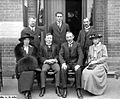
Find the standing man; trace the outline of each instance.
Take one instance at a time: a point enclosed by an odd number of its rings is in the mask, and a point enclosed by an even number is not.
[[[55,43],[60,47],[62,43],[64,43],[66,40],[65,36],[66,38],[66,32],[69,31],[70,31],[69,26],[67,23],[63,22],[63,13],[61,12],[56,12],[55,14],[56,22],[55,22],[49,26],[49,31],[53,36],[53,42]]]
[[[74,70],[75,72],[75,82],[77,94],[78,98],[82,98],[81,89],[81,68],[83,60],[83,54],[81,48],[79,44],[73,40],[74,38],[74,34],[73,36],[72,32],[67,32],[66,34],[66,38],[67,42],[63,43],[61,46],[61,48],[59,54],[59,59],[62,66],[61,67],[61,75],[62,79],[61,77],[62,81],[61,79],[63,90],[63,92],[62,97],[65,98],[67,97],[67,70],[70,69]]]
[[[88,53],[89,47],[90,46],[92,45],[92,42],[89,38],[90,35],[93,34],[94,30],[92,26],[90,26],[90,22],[88,18],[85,18],[83,21],[84,28],[83,26],[83,28],[79,33],[77,40],[78,44],[79,42],[80,44],[84,55],[83,64],[85,67],[85,63],[87,60]]]
[[[59,85],[60,87],[60,67],[58,63],[58,59],[59,51],[57,45],[52,43],[53,37],[50,33],[47,33],[45,39],[45,45],[41,46],[40,50],[40,54],[42,65],[43,63],[41,74],[41,91],[39,96],[41,97],[44,96],[45,92],[45,84],[46,76],[46,72],[51,68],[53,69],[55,73],[55,77],[56,85],[55,84],[56,88],[56,94],[59,96],[61,96],[60,90]]]
[[[37,49],[39,47],[41,39],[41,31],[36,25],[36,18],[34,17],[30,17],[28,21],[28,27],[27,27],[24,29],[23,29],[21,33],[21,37],[27,33],[27,34],[31,34],[29,35],[34,37],[35,38],[31,41],[31,45],[32,43]]]

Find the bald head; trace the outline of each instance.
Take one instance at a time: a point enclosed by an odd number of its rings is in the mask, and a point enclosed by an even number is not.
[[[74,37],[73,33],[71,32],[67,32],[66,35],[66,40],[69,42],[73,41]]]

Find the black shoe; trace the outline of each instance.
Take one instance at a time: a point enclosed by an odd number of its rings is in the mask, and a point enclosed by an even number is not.
[[[39,96],[42,97],[44,96],[45,92],[45,88],[42,88],[40,93]]]
[[[25,99],[29,99],[29,92],[28,91],[24,93],[24,95]]]
[[[28,95],[28,99],[32,99],[31,92],[29,90]]]
[[[63,93],[62,97],[65,98],[67,97],[67,89],[65,88],[63,89]]]
[[[79,99],[83,99],[83,97],[80,89],[75,90],[77,91],[77,95]]]
[[[60,98],[61,96],[60,88],[58,87],[56,87],[56,93]]]

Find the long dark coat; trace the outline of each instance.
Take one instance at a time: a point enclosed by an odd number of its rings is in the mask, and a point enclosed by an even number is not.
[[[93,31],[95,31],[93,27],[90,27],[89,31],[87,32],[84,30],[86,29],[82,29],[79,33],[77,40],[77,41],[80,45],[82,49],[84,55],[83,64],[85,67],[85,62],[87,61],[88,55],[89,45],[90,47],[93,43],[91,42],[93,41],[89,39],[89,36],[95,32]]]
[[[27,55],[23,47],[23,43],[19,43],[15,48],[14,50],[17,64],[16,69],[16,73],[20,73],[24,71],[34,70],[38,65],[37,56],[38,58],[37,54],[37,50],[36,47],[32,46],[34,45],[29,45],[29,50]]]

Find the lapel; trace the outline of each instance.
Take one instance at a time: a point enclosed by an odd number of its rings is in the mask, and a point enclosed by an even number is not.
[[[76,42],[74,40],[71,48],[71,56],[72,54],[73,53],[76,46]]]
[[[31,55],[33,51],[33,47],[31,46],[29,46],[28,53],[30,55]]]
[[[55,47],[52,43],[51,48],[52,46],[52,55],[54,53]],[[47,45],[46,46],[45,44],[44,49],[47,56],[48,51],[47,50]]]
[[[35,31],[32,31],[30,27],[27,28],[29,28],[29,32],[33,34],[35,34],[36,30],[36,26],[35,29]]]
[[[69,56],[69,47],[67,41],[64,46],[65,46],[66,54],[66,56]]]
[[[47,55],[47,45],[45,44],[44,48],[45,52],[42,53]]]
[[[65,25],[62,21],[61,32],[62,32],[65,26]]]
[[[54,44],[51,45],[52,49],[52,55],[54,55],[55,49],[55,48]]]
[[[97,54],[102,51],[102,45],[100,43],[100,45],[96,47]],[[93,57],[94,54],[94,50],[95,46],[93,45],[90,52],[91,52]]]
[[[55,26],[58,32],[61,33],[63,30],[65,26],[65,25],[62,21],[61,30],[58,26],[56,21],[55,24]]]
[[[92,28],[91,26],[88,32],[87,33],[84,28],[84,33],[85,31],[84,36],[85,38],[85,33],[86,33],[86,37],[90,35],[91,33]]]
[[[21,50],[23,54],[24,57],[26,55],[26,51],[25,51],[23,46],[22,45]]]

